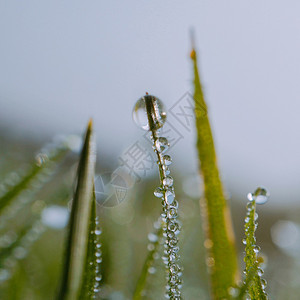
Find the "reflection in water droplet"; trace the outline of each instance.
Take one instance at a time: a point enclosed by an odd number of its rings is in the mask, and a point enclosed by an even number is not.
[[[146,101],[150,101],[151,103],[152,111],[151,113],[155,129],[162,127],[166,120],[166,111],[163,104],[161,100],[156,97],[149,95],[145,95],[145,96],[140,98],[136,103],[133,110],[133,118],[136,124],[141,128],[145,130],[149,130],[150,128],[148,120],[147,112],[146,107]]]
[[[265,289],[267,285],[267,281],[266,280],[262,278],[261,281],[263,290],[264,289]]]
[[[252,193],[248,193],[247,196],[247,198],[249,201],[253,201],[254,199],[254,198]]]
[[[159,198],[163,197],[163,190],[159,187],[155,189],[154,194],[155,196]]]
[[[165,194],[165,200],[168,205],[172,204],[175,198],[175,192],[174,194],[173,190],[170,189],[166,191]]]
[[[163,185],[167,187],[171,187],[173,184],[173,178],[170,176],[166,176],[163,180]]]
[[[95,230],[95,235],[100,235],[101,234],[101,230]]]
[[[263,204],[267,202],[270,194],[269,194],[268,190],[262,187],[259,187],[259,189],[258,187],[254,193],[255,201],[257,204]]]
[[[261,276],[265,273],[264,272],[262,268],[258,268],[257,270],[257,274],[260,276]]]
[[[259,246],[257,245],[253,245],[253,250],[256,254],[257,253],[261,250]]]
[[[161,153],[165,152],[169,148],[169,144],[167,139],[164,137],[159,137],[155,142],[155,146],[157,151]]]
[[[170,156],[168,155],[164,155],[163,159],[164,157],[164,162],[166,166],[169,166],[172,162],[172,160]]]

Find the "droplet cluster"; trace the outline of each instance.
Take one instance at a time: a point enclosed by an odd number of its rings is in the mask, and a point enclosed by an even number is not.
[[[143,103],[141,115],[147,116],[142,125],[142,129],[150,130],[153,149],[157,156],[157,163],[159,168],[161,185],[154,191],[154,195],[161,200],[163,210],[161,217],[163,224],[163,235],[165,239],[164,246],[164,254],[162,258],[166,268],[167,283],[166,287],[165,298],[175,300],[181,299],[182,275],[182,269],[179,264],[179,258],[178,235],[180,232],[180,225],[178,220],[178,202],[175,196],[174,183],[173,179],[170,175],[169,165],[173,162],[170,156],[165,153],[169,147],[169,143],[166,137],[159,136],[159,128],[161,128],[166,119],[166,113],[163,109],[163,104],[154,96],[147,95],[139,99],[135,107],[134,112],[137,110],[136,107]]]
[[[94,233],[95,237],[94,239],[95,249],[96,250],[95,253],[96,258],[95,262],[96,264],[94,269],[95,271],[95,277],[93,289],[93,299],[96,299],[97,294],[100,290],[100,282],[102,278],[102,276],[100,272],[100,265],[102,261],[102,255],[100,239],[99,238],[102,232],[99,228],[99,221],[97,216],[95,220],[96,228],[96,229]],[[94,262],[89,262],[92,263]]]
[[[258,215],[256,212],[256,204],[263,204],[267,202],[269,196],[269,192],[264,188],[260,187],[253,193],[248,193],[247,197],[249,201],[247,204],[247,213],[245,219],[245,233],[246,237],[241,241],[245,246],[245,256],[244,260],[246,264],[246,267],[244,271],[245,276],[253,276],[253,270],[255,270],[254,275],[254,282],[256,282],[260,289],[259,293],[260,299],[268,299],[265,289],[267,284],[266,280],[262,278],[264,272],[260,266],[260,256],[259,258],[260,247],[256,243],[255,232],[259,223],[257,223]],[[251,294],[252,283],[248,289],[248,293]]]

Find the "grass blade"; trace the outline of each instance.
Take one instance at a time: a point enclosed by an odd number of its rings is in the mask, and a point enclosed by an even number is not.
[[[102,260],[101,256],[99,236],[101,232],[97,227],[98,223],[96,213],[96,208],[95,193],[93,193],[93,200],[91,209],[91,213],[89,229],[88,247],[87,252],[85,263],[84,277],[83,282],[81,289],[80,295],[80,299],[92,299],[99,290],[99,281],[101,280],[101,276],[99,273],[99,266]]]
[[[96,154],[95,151],[95,142],[93,137],[92,122],[90,121],[86,132],[85,139],[81,154],[78,170],[76,190],[73,200],[69,226],[69,232],[67,240],[66,254],[63,278],[59,298],[65,300],[74,300],[79,299],[84,281],[84,276],[86,268],[86,257],[88,252],[89,240],[89,232],[91,221],[93,218],[93,206],[95,202],[94,193],[94,181]]]
[[[245,256],[244,260],[246,265],[245,273],[247,278],[252,276],[253,278],[247,287],[247,291],[251,299],[267,299],[267,295],[265,291],[266,281],[261,277],[263,270],[259,266],[259,259],[258,254],[260,250],[260,247],[256,245],[256,240],[255,233],[257,226],[256,220],[258,216],[256,212],[256,199],[259,194],[263,189],[259,187],[253,194],[249,194],[248,197],[249,201],[247,205],[247,214],[245,220],[245,235],[246,237],[243,242],[245,243]],[[250,275],[254,272],[254,276]]]
[[[232,223],[228,206],[224,194],[217,164],[213,138],[209,121],[207,114],[207,107],[204,98],[197,65],[197,59],[195,49],[191,54],[194,70],[194,92],[197,138],[197,147],[200,164],[200,171],[203,177],[204,182],[205,196],[202,212],[206,222],[205,227],[208,241],[207,244],[211,247],[207,247],[208,253],[207,264],[210,269],[212,292],[213,299],[219,299],[228,298],[228,288],[235,285],[235,282],[238,277],[237,259],[234,241],[234,235],[232,227]]]

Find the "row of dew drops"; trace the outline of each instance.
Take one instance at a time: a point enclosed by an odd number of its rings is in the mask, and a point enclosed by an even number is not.
[[[179,259],[180,259],[178,243],[178,236],[180,232],[180,224],[178,220],[178,202],[175,198],[175,193],[173,185],[174,181],[170,174],[169,166],[171,165],[172,161],[171,157],[165,153],[169,147],[169,143],[167,138],[158,136],[160,127],[162,128],[166,120],[166,114],[163,103],[157,98],[147,94],[138,100],[134,107],[133,114],[133,118],[137,125],[143,129],[151,132],[152,147],[157,156],[157,163],[159,168],[161,183],[160,187],[156,188],[154,192],[155,197],[161,199],[163,211],[161,215],[161,220],[163,228],[164,244],[164,254],[162,259],[166,267],[166,278],[167,282],[166,287],[165,298],[170,299],[177,300],[181,299],[182,278],[182,267],[179,266]],[[147,101],[149,101],[152,107],[151,116],[154,127],[150,128],[149,119],[149,111],[147,114]],[[151,242],[156,242],[158,237],[152,233],[149,237]],[[152,267],[147,271],[152,273],[156,270]]]
[[[267,285],[267,281],[261,276],[264,274],[264,270],[260,266],[261,261],[262,263],[262,258],[258,256],[261,249],[256,243],[255,232],[258,226],[257,220],[259,215],[255,212],[256,204],[263,205],[268,201],[270,194],[266,188],[262,187],[258,187],[254,193],[249,193],[247,196],[248,202],[246,207],[247,209],[247,213],[245,219],[245,230],[246,238],[243,239],[242,242],[246,247],[247,251],[250,248],[251,254],[255,261],[254,262],[257,267],[256,274],[259,278],[264,298],[267,299],[267,295],[265,290]],[[253,244],[248,244],[247,238],[252,234],[250,233],[251,227],[251,220],[250,216],[254,213],[254,223],[252,236],[252,240]],[[246,263],[246,268],[243,272],[245,276],[250,275],[250,266],[247,266],[247,253],[244,259]],[[248,294],[246,299],[251,299]]]

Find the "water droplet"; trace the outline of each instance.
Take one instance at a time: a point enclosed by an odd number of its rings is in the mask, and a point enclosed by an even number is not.
[[[102,231],[100,230],[95,230],[95,235],[100,235]]]
[[[154,194],[155,196],[159,198],[163,197],[163,192],[162,188],[159,187],[155,189]]]
[[[235,297],[237,297],[239,294],[239,289],[238,288],[230,287],[228,290],[229,295]]]
[[[51,228],[58,229],[64,228],[67,224],[69,217],[69,212],[67,208],[62,206],[54,205],[47,207],[42,211],[42,223]]]
[[[266,280],[262,278],[261,280],[262,288],[265,289],[267,285],[267,281]]]
[[[166,112],[163,104],[161,100],[156,97],[149,95],[144,95],[146,96],[140,98],[136,103],[133,110],[133,118],[136,124],[141,128],[145,130],[149,130],[150,129],[147,112],[146,107],[146,101],[149,101],[151,106],[151,114],[154,125],[154,129],[158,129],[158,128],[162,127],[166,120]]]
[[[174,239],[170,239],[168,242],[168,245],[173,248],[174,247],[176,246],[178,242],[177,238],[172,238]]]
[[[253,201],[254,199],[254,198],[252,193],[248,193],[247,196],[247,198],[249,201]]]
[[[169,230],[174,232],[178,230],[179,230],[179,226],[175,221],[174,223],[170,223],[168,224],[168,228]]]
[[[257,270],[257,274],[260,276],[262,276],[264,272],[263,269],[259,268]]]
[[[150,243],[147,245],[148,252],[149,251],[153,251],[155,248],[154,244]]]
[[[22,247],[18,247],[14,249],[13,254],[14,255],[16,259],[23,259],[25,256],[26,258],[27,252],[28,251],[24,248]]]
[[[207,257],[206,262],[207,266],[209,267],[213,267],[215,265],[215,261],[213,257]]]
[[[213,246],[213,241],[210,239],[206,239],[204,242],[204,247],[207,249],[211,249]]]
[[[254,202],[248,202],[246,206],[247,210],[247,211],[251,211],[251,210],[253,207]]]
[[[47,155],[48,154],[40,153],[38,154],[37,154],[35,158],[36,160],[36,164],[39,166],[41,166],[49,160],[49,159]]]
[[[167,187],[171,187],[173,184],[173,178],[170,176],[166,176],[163,180],[163,185]]]
[[[254,193],[255,198],[255,202],[258,204],[263,204],[267,202],[270,194],[269,194],[268,190],[262,187],[258,187]]]
[[[96,277],[95,278],[96,281],[101,281],[102,277],[100,274],[100,276],[99,275]]]
[[[161,153],[165,152],[169,147],[169,145],[168,140],[164,137],[159,137],[155,142],[155,146],[157,151]]]
[[[245,237],[242,241],[242,242],[245,246],[247,243],[247,242]]]
[[[166,166],[170,165],[172,162],[172,160],[170,156],[168,155],[164,155],[163,159],[164,157],[164,162]]]
[[[9,271],[5,269],[0,269],[0,281],[4,281],[10,278],[10,274],[11,275]]]
[[[170,267],[170,272],[174,274],[178,273],[180,270],[179,266],[176,264],[171,264]]]
[[[158,238],[158,236],[156,234],[150,233],[149,232],[148,237],[149,241],[154,243],[157,242]]]
[[[261,249],[259,246],[255,245],[253,247],[253,251],[256,253],[258,253]]]
[[[177,217],[177,213],[176,209],[172,208],[167,212],[167,216],[169,219],[176,218]]]
[[[173,190],[172,189],[168,189],[165,193],[165,200],[168,205],[172,204],[175,198],[175,194]]]
[[[170,169],[166,166],[164,165],[162,166],[164,171],[165,175],[169,175],[170,173]]]
[[[148,269],[148,273],[153,274],[156,272],[156,268],[155,267],[151,267],[149,268]]]

